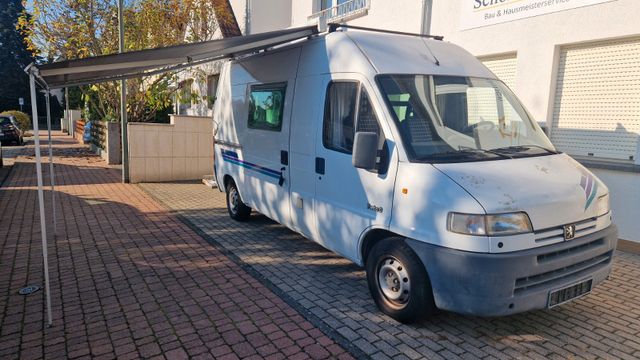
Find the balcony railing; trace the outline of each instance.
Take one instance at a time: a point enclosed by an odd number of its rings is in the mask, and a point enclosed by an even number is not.
[[[351,0],[315,13],[308,17],[308,21],[311,22],[317,19],[319,25],[321,29],[324,29],[328,23],[344,21],[352,19],[356,17],[363,16],[367,14],[370,7],[370,0]]]

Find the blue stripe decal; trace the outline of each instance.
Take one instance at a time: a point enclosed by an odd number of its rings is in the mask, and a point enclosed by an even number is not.
[[[222,156],[225,162],[228,162],[257,172],[270,177],[277,179],[279,179],[282,173],[259,165],[244,161],[238,158],[238,154],[234,151],[222,150]]]

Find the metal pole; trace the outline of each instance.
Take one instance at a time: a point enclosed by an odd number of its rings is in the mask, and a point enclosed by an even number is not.
[[[71,127],[70,120],[70,114],[69,109],[70,111],[69,98],[68,87],[65,87],[65,107],[66,113],[65,120],[67,124],[67,130],[69,134],[71,133],[70,128]]]
[[[126,102],[126,80],[122,79],[120,82],[121,95],[120,102],[121,124],[121,135],[122,157],[122,179],[123,183],[129,183],[129,168],[128,145],[127,123]],[[123,0],[118,0],[118,12],[119,34],[119,53],[124,52],[124,22],[123,15],[124,7]]]
[[[53,234],[55,240],[57,224],[56,211],[56,203],[54,173],[54,169],[52,153],[51,121],[50,106],[50,92],[47,88],[46,93],[46,103],[47,119],[48,139],[49,161],[50,184],[51,188],[52,211],[53,223]]]
[[[40,223],[42,243],[46,297],[48,321],[48,325],[51,327],[52,323],[51,302],[49,280],[48,257],[47,237],[45,213],[41,161],[37,106],[36,100],[35,77],[34,79],[33,69],[31,69],[29,74],[30,78],[30,90],[32,110],[35,148],[37,181],[37,188],[39,207]]]

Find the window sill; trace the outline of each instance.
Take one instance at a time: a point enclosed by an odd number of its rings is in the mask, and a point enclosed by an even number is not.
[[[588,168],[608,170],[627,172],[634,173],[640,173],[640,165],[635,164],[630,161],[608,159],[604,159],[581,156],[572,156],[575,160],[579,162],[584,166]]]

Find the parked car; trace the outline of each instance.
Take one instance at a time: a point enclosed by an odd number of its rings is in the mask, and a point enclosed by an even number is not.
[[[226,192],[228,212],[235,221],[249,220],[252,208],[366,268],[367,279],[372,298],[383,312],[404,323],[424,319],[437,309],[482,316],[502,316],[536,309],[551,308],[589,293],[610,274],[618,232],[610,217],[608,189],[596,176],[569,156],[557,151],[511,90],[471,54],[454,44],[418,36],[350,28],[334,28],[327,33],[262,53],[235,59],[223,65],[213,119],[218,125],[215,143],[215,176],[220,189]]]
[[[23,132],[20,128],[14,116],[10,115],[0,115],[0,142],[5,144],[14,143],[17,145],[23,145],[24,141],[23,138]]]

